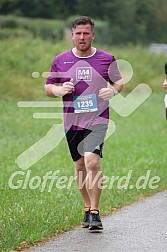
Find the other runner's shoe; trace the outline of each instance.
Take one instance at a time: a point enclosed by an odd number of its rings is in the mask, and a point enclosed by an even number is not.
[[[89,230],[102,230],[103,228],[99,213],[99,211],[97,210],[91,210],[90,213],[90,219]]]
[[[84,219],[82,223],[82,227],[85,228],[89,228],[90,220],[90,208],[85,207],[84,210]]]

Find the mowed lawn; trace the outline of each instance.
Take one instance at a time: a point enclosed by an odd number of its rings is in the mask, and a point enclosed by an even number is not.
[[[0,219],[1,224],[0,227],[0,246],[2,251],[6,251],[15,248],[23,247],[46,238],[50,235],[58,234],[80,223],[82,219],[82,214],[83,204],[74,180],[67,189],[68,183],[56,183],[60,176],[74,177],[74,173],[73,164],[70,157],[65,139],[53,150],[41,159],[27,170],[23,170],[16,165],[15,161],[20,154],[43,137],[47,133],[54,123],[54,119],[33,119],[33,112],[54,112],[55,108],[19,108],[17,105],[18,100],[1,101],[1,113],[4,117],[1,121],[1,173],[0,188],[1,192]],[[100,204],[100,208],[102,215],[106,215],[115,209],[162,190],[166,188],[167,173],[166,164],[166,154],[167,144],[166,137],[167,131],[165,119],[165,113],[163,101],[164,93],[154,93],[138,108],[128,117],[122,117],[113,110],[110,111],[111,119],[116,123],[116,129],[113,135],[106,140],[104,148],[104,156],[102,160],[103,175],[107,176],[109,180],[105,184]],[[51,188],[49,179],[46,186],[42,188],[43,178],[49,170],[51,175],[54,171],[58,171],[58,177],[55,181]],[[125,180],[120,181],[117,179],[113,181],[112,178],[118,176],[120,177],[131,175],[130,182],[126,187]],[[12,184],[17,189],[11,189],[11,178],[12,174],[17,174],[13,179]],[[146,182],[146,178],[140,181],[138,179],[142,176],[148,177]],[[35,186],[41,177],[41,182],[36,189]],[[63,188],[59,188],[63,185],[67,185]],[[148,184],[151,179],[153,183]],[[55,140],[59,133],[56,133]],[[37,176],[36,180],[31,180]],[[149,188],[151,184],[154,188]],[[151,178],[155,176],[155,180]]]

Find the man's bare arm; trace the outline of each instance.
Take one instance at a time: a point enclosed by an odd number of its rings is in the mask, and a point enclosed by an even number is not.
[[[46,84],[44,90],[45,88],[45,94],[50,97],[54,98],[58,98],[57,97],[66,95],[68,93],[72,93],[74,90],[73,79],[72,79],[68,82],[64,82],[62,86],[60,86],[53,84]]]

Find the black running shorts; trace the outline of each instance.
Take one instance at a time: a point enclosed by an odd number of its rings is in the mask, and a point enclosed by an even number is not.
[[[102,159],[102,150],[105,137],[108,126],[107,124],[101,124],[99,125],[95,125],[91,126],[87,129],[81,130],[72,130],[66,131],[66,137],[69,148],[73,161],[77,161],[82,155],[83,157],[85,152],[90,152],[98,154]]]

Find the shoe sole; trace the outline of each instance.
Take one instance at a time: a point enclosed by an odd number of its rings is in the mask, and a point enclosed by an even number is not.
[[[98,226],[94,225],[95,226],[89,226],[89,230],[103,230],[103,227],[102,226]]]
[[[82,228],[89,228],[89,225],[84,226],[86,225],[81,225]]]

